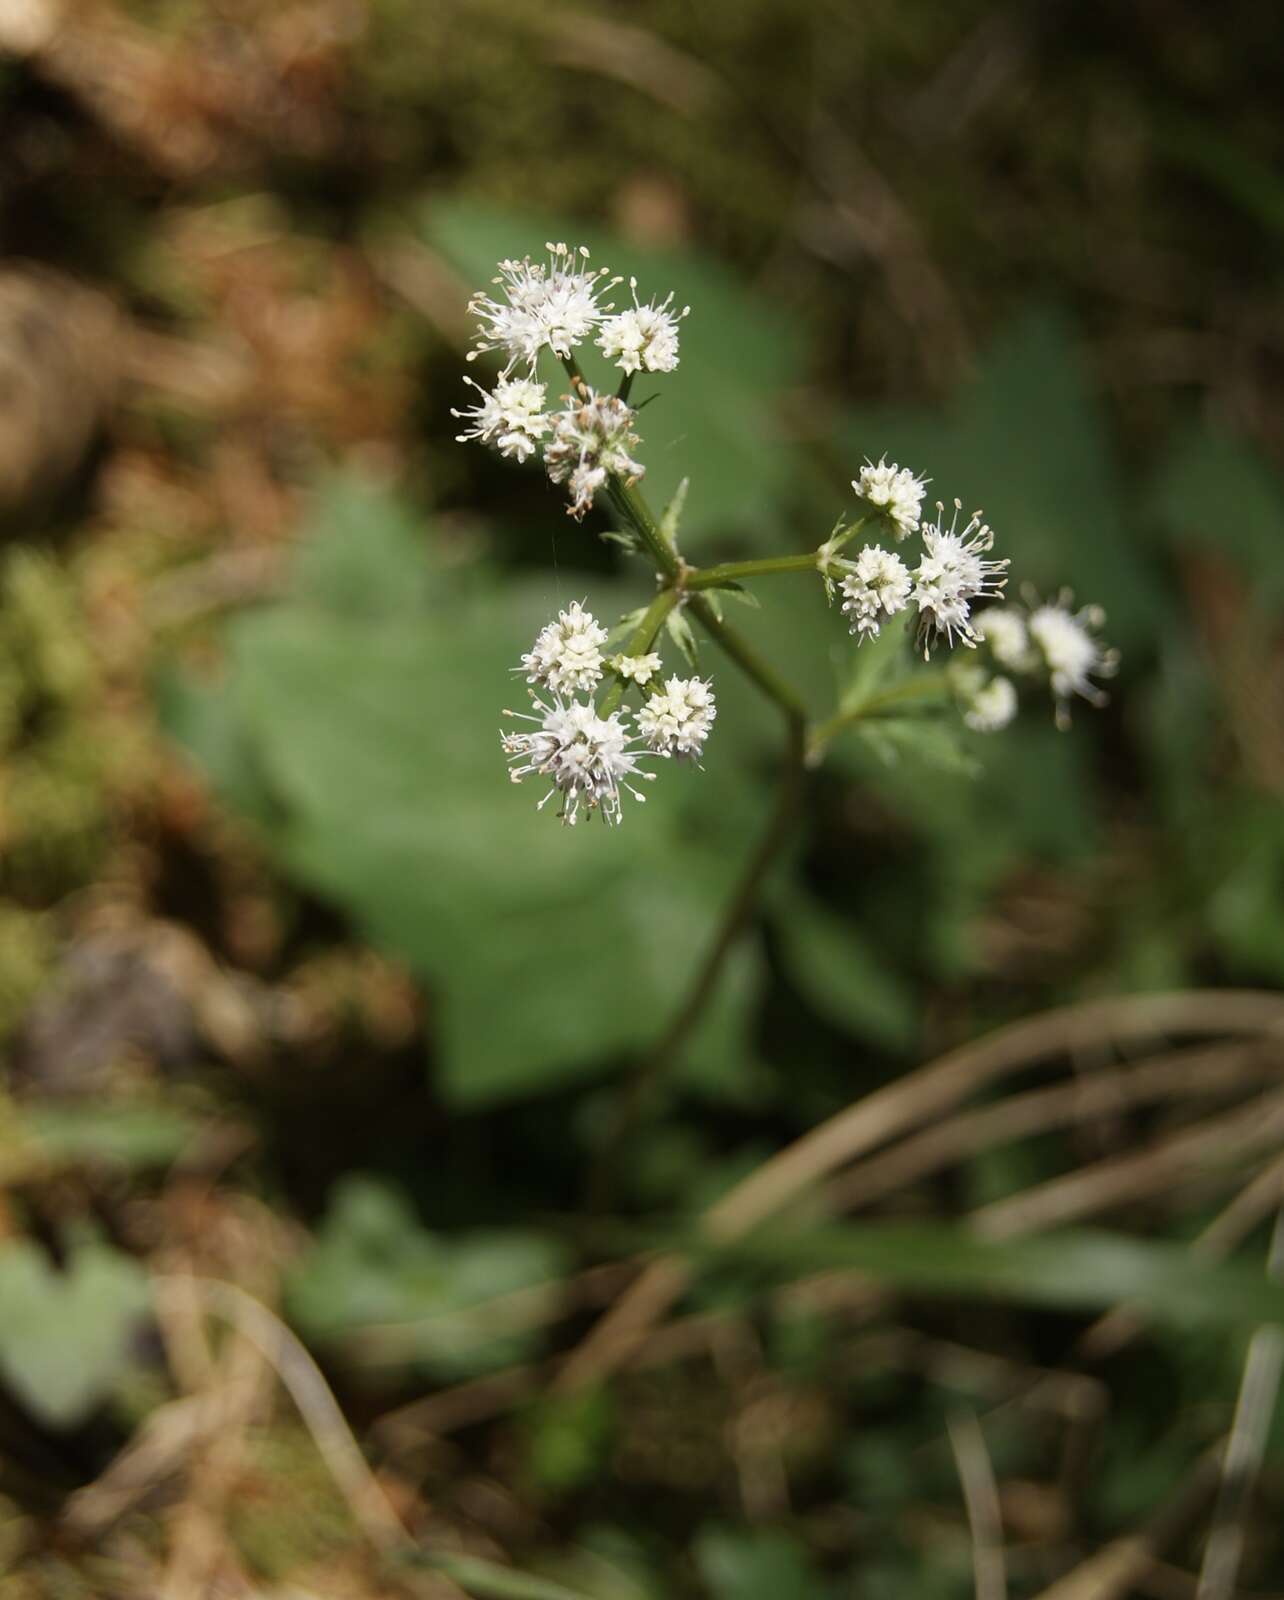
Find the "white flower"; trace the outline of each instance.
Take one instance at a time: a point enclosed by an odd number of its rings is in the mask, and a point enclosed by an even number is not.
[[[661,691],[651,695],[638,713],[638,728],[654,752],[668,756],[676,753],[679,757],[694,758],[701,753],[716,714],[715,698],[709,681],[696,678],[685,680],[670,676]]]
[[[561,796],[560,820],[574,826],[582,809],[599,811],[609,826],[621,821],[621,791],[626,791],[641,803],[645,798],[629,780],[651,780],[655,774],[638,771],[639,753],[632,747],[637,741],[624,725],[627,713],[617,712],[600,719],[593,704],[555,697],[551,705],[532,696],[537,715],[511,712],[504,713],[537,724],[534,732],[501,732],[501,746],[510,764],[510,779],[516,784],[533,773],[548,780],[550,787],[538,804],[540,810],[555,793]]]
[[[905,609],[912,585],[908,570],[897,555],[878,546],[865,546],[853,563],[844,563],[849,569],[839,585],[845,598],[841,610],[850,617],[850,632],[863,642],[866,637],[878,637],[883,619]]]
[[[1016,690],[1011,679],[997,674],[963,697],[963,721],[972,730],[987,733],[999,731],[1011,722],[1017,711],[1018,699]]]
[[[973,514],[961,533],[956,531],[961,502],[955,501],[955,514],[949,530],[943,529],[943,506],[938,505],[937,522],[922,529],[924,555],[914,574],[913,600],[920,612],[919,633],[926,657],[934,640],[942,633],[953,646],[956,634],[965,645],[974,645],[978,636],[969,618],[972,600],[999,592],[1007,581],[1003,573],[1009,560],[990,561],[982,558],[993,546],[993,531],[980,521],[980,512]]]
[[[581,518],[591,506],[595,495],[611,473],[630,480],[640,478],[646,469],[628,453],[640,442],[631,427],[636,413],[617,397],[597,394],[587,387],[583,400],[568,396],[566,408],[552,415],[553,437],[545,447],[545,462],[549,477],[555,483],[567,482],[571,497],[569,514]]]
[[[984,640],[996,662],[1011,669],[1023,671],[1029,670],[1033,664],[1029,635],[1025,619],[1018,610],[1006,607],[989,607],[976,616],[973,623],[974,632]]]
[[[476,348],[468,354],[469,361],[488,350],[501,350],[506,354],[505,377],[520,362],[526,362],[532,376],[540,350],[546,348],[559,357],[565,357],[595,329],[612,306],[599,306],[597,296],[619,279],[603,284],[609,269],[591,269],[585,266],[589,253],[585,247],[569,248],[563,243],[548,243],[549,261],[532,263],[529,257],[499,262],[499,275],[492,281],[502,290],[502,300],[479,292],[469,303],[469,309],[482,323]]]
[[[1069,609],[1072,596],[1064,590],[1055,601],[1042,604],[1033,609],[1028,621],[1028,631],[1048,671],[1056,703],[1056,724],[1063,728],[1069,724],[1068,701],[1076,693],[1095,705],[1103,705],[1107,696],[1091,681],[1092,675],[1111,676],[1118,667],[1118,652],[1104,649],[1091,631],[1100,628],[1105,620],[1104,610],[1097,606],[1087,606],[1073,614]]]
[[[907,468],[901,468],[895,463],[888,464],[884,455],[877,465],[867,460],[857,480],[853,480],[852,486],[858,497],[887,515],[894,525],[896,537],[902,540],[919,527],[921,505],[928,480],[918,478]]]
[[[596,342],[607,358],[628,375],[643,369],[652,372],[672,372],[678,365],[678,322],[689,314],[689,306],[676,315],[669,309],[673,300],[672,291],[662,303],[639,304],[637,293],[637,280],[631,277],[630,284],[634,306],[604,320]]]
[[[494,444],[501,454],[523,462],[536,450],[537,442],[552,424],[543,411],[546,386],[525,378],[501,378],[492,393],[470,378],[464,378],[482,396],[479,403],[463,411],[452,408],[451,415],[471,425],[456,438],[458,443],[474,439],[484,444]]]
[[[528,683],[546,686],[555,693],[592,691],[601,679],[603,658],[600,648],[609,635],[582,606],[581,602],[575,601],[541,630],[531,651],[522,656],[520,667],[514,670],[526,672]]]
[[[661,667],[661,656],[657,653],[652,652],[639,656],[618,656],[614,664],[620,675],[637,683],[641,686],[646,685]]]

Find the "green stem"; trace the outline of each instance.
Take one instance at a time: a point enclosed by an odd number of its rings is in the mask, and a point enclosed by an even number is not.
[[[686,588],[694,591],[713,587],[744,578],[750,578],[784,572],[820,571],[817,551],[812,551],[797,555],[725,563],[691,570],[685,580]]]
[[[665,620],[680,598],[679,591],[670,587],[659,591],[645,612],[620,653],[629,656],[641,655],[649,651]],[[628,680],[618,673],[598,708],[598,715],[605,720],[620,705]]]
[[[741,635],[719,618],[706,598],[692,594],[689,604],[705,629],[763,692],[777,704],[790,723],[805,724],[806,710],[797,694]],[[687,588],[690,571],[663,538],[644,498],[635,485],[612,477],[611,491],[615,506],[647,545],[662,572],[679,588]]]
[[[727,905],[699,969],[676,1013],[621,1091],[591,1175],[589,1197],[591,1208],[601,1211],[609,1204],[623,1146],[676,1051],[681,1047],[699,1021],[716,988],[726,960],[754,915],[765,881],[792,834],[803,791],[806,747],[804,720],[790,716],[785,759],[772,816]]]
[[[687,603],[706,631],[785,717],[788,743],[774,814],[722,917],[703,962],[683,1002],[652,1050],[641,1060],[621,1093],[590,1179],[590,1200],[598,1208],[606,1204],[619,1163],[619,1154],[645,1102],[674,1055],[699,1020],[715,990],[727,958],[755,911],[764,881],[791,834],[802,791],[806,750],[806,710],[799,696],[739,633],[720,619],[706,597],[690,593]],[[615,507],[644,542],[668,582],[664,593],[672,596],[671,605],[686,592],[691,571],[664,538],[637,486],[612,478],[610,488]],[[658,595],[638,629],[645,625],[662,597]]]
[[[613,476],[610,480],[608,493],[616,509],[643,542],[656,565],[671,582],[680,580],[683,570],[681,560],[665,539],[644,498],[638,490],[635,483]]]
[[[874,695],[857,705],[843,710],[812,729],[808,741],[807,753],[809,763],[814,764],[833,737],[846,728],[900,706],[944,696],[948,693],[948,680],[943,672],[926,672],[913,675],[880,694]]]

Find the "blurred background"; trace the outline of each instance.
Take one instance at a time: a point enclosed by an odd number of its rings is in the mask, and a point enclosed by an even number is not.
[[[1284,485],[1284,92],[1278,15],[1263,5],[718,1],[0,0],[0,1594],[9,1597],[510,1595],[531,1600],[837,1600],[841,1598],[1284,1594],[1284,1433],[1274,1407],[1268,1254],[1284,1179]],[[683,547],[695,562],[810,549],[850,504],[849,479],[884,451],[987,514],[1018,579],[1101,603],[1124,661],[1108,707],[1059,734],[1037,706],[1001,737],[934,735],[893,716],[837,743],[707,1009],[637,1106],[600,1182],[622,1090],[682,999],[771,805],[782,731],[716,656],[720,713],[703,771],[673,771],[621,830],[563,830],[505,781],[495,733],[514,662],[555,608],[579,597],[611,621],[650,592],[643,569],[569,519],[541,477],[455,443],[471,291],[551,237],[688,304],[681,366],[641,418],[652,504],[691,474]],[[780,577],[736,621],[824,713],[854,659],[816,584]],[[745,1248],[715,1255],[615,1346],[591,1331],[636,1277],[635,1252],[683,1242],[720,1197]],[[756,1206],[763,1163],[820,1124],[847,1130]],[[1238,1438],[1247,1500],[1216,1469],[1247,1371]],[[1228,1539],[1243,1559],[1197,1577]]]

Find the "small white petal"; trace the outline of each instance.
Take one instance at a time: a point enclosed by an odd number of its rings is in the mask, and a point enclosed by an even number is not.
[[[626,727],[627,713],[617,711],[601,719],[592,703],[554,698],[552,705],[533,697],[537,715],[524,718],[537,724],[534,731],[501,733],[501,747],[509,763],[512,782],[536,774],[551,785],[537,806],[540,810],[553,794],[561,795],[560,819],[567,825],[575,826],[581,810],[599,811],[607,825],[617,825],[621,819],[622,790],[639,800],[643,798],[631,781],[650,780],[655,775],[638,770],[638,763],[647,753],[636,750],[637,739]]]
[[[885,513],[892,522],[897,539],[903,539],[919,527],[921,505],[928,480],[919,478],[909,469],[887,462],[884,455],[876,465],[867,460],[858,477],[852,485],[858,497],[876,509]]]
[[[587,268],[588,250],[549,243],[547,264],[529,259],[501,261],[495,282],[503,298],[478,293],[468,307],[483,325],[470,359],[487,350],[501,350],[507,357],[505,376],[520,362],[525,362],[532,376],[540,352],[545,349],[563,359],[597,327],[612,307],[599,305],[598,296],[619,278],[603,283],[608,270]]]
[[[620,656],[616,658],[615,665],[621,676],[644,686],[661,668],[661,656],[657,653],[651,652],[640,656]]]
[[[1018,708],[1018,697],[1013,683],[1006,676],[996,675],[964,699],[963,721],[972,730],[988,733],[999,731],[1011,722]]]
[[[518,671],[526,672],[526,682],[548,687],[555,694],[592,691],[601,680],[603,673],[603,658],[600,647],[608,638],[607,632],[577,600],[541,630],[531,651],[523,656]]]
[[[1092,680],[1093,676],[1111,676],[1117,668],[1119,657],[1116,651],[1103,648],[1095,633],[1105,622],[1104,612],[1098,606],[1087,606],[1074,613],[1069,610],[1071,596],[1064,592],[1056,601],[1042,604],[1033,609],[1028,620],[1028,632],[1048,673],[1056,705],[1057,724],[1063,727],[1069,723],[1069,701],[1076,694],[1096,705],[1104,704],[1106,696]]]
[[[630,480],[644,476],[645,468],[629,454],[640,442],[631,427],[636,413],[615,396],[600,395],[588,388],[583,399],[568,396],[565,408],[551,417],[552,437],[545,446],[544,459],[549,478],[555,483],[566,483],[571,497],[569,514],[581,518],[592,505],[596,494],[611,473]]]
[[[937,522],[922,529],[924,555],[914,574],[913,600],[920,612],[919,633],[926,657],[934,640],[943,634],[952,646],[956,639],[969,646],[975,645],[978,635],[970,620],[971,601],[1000,592],[1006,582],[1005,571],[1009,563],[1006,558],[997,561],[984,558],[993,545],[993,531],[980,521],[980,512],[974,513],[960,533],[956,528],[961,504],[956,500],[954,517],[948,531],[943,524],[944,507],[938,505]]]
[[[878,546],[865,546],[854,562],[843,564],[847,570],[839,585],[845,598],[841,609],[849,618],[849,630],[860,641],[878,636],[882,621],[904,609],[909,599],[912,583],[908,570],[897,555]]]
[[[717,714],[715,698],[709,681],[696,678],[687,680],[671,677],[665,682],[663,689],[651,695],[638,713],[638,729],[655,753],[694,760],[700,754]]]
[[[628,375],[640,370],[668,373],[679,365],[678,322],[689,313],[689,307],[675,315],[670,309],[673,299],[672,291],[663,302],[643,305],[638,300],[635,279],[630,281],[634,306],[604,320],[596,342],[607,358]]]

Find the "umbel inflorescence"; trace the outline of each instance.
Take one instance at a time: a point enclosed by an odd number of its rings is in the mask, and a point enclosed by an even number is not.
[[[566,824],[597,811],[609,825],[620,822],[624,796],[640,801],[662,760],[699,761],[717,713],[712,681],[696,673],[688,611],[782,710],[813,760],[841,728],[874,713],[865,708],[844,709],[806,734],[804,710],[787,686],[721,618],[716,594],[778,572],[815,571],[859,644],[876,639],[890,619],[909,614],[916,651],[927,661],[941,648],[953,653],[934,679],[942,694],[921,696],[928,716],[944,704],[975,732],[994,733],[1018,712],[1018,682],[1042,683],[1052,694],[1058,726],[1065,726],[1076,695],[1095,705],[1105,700],[1098,681],[1114,672],[1118,656],[1098,641],[1104,615],[1095,605],[1073,610],[1070,593],[1006,603],[1009,558],[994,555],[995,535],[978,511],[965,515],[959,500],[923,513],[928,480],[886,458],[867,459],[852,482],[856,507],[814,551],[703,568],[687,563],[676,543],[681,496],[657,522],[638,488],[646,473],[631,392],[635,380],[671,374],[679,367],[680,326],[690,309],[674,310],[674,294],[642,301],[635,277],[628,280],[630,303],[618,310],[610,297],[624,280],[590,264],[588,250],[547,244],[547,259],[502,261],[492,287],[469,302],[480,332],[468,360],[495,351],[503,364],[492,389],[468,378],[477,400],[453,414],[463,425],[459,441],[476,440],[519,464],[539,459],[576,520],[604,502],[626,528],[609,536],[652,561],[659,581],[655,599],[611,630],[576,600],[543,627],[514,671],[525,680],[532,710],[504,714],[527,726],[500,735],[512,780],[542,779],[541,808],[554,799]],[[587,381],[580,355],[619,372],[614,391]],[[662,638],[686,657],[690,676],[665,672]],[[549,356],[562,365],[565,381],[552,385],[539,371]],[[932,676],[920,668],[904,701]]]

